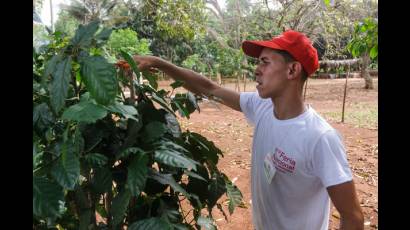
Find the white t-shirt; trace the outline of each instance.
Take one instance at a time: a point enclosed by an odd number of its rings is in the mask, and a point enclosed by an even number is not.
[[[253,220],[254,226],[257,230],[327,230],[330,210],[330,199],[327,192],[326,187],[353,180],[352,175],[348,164],[344,147],[339,133],[333,128],[312,108],[308,106],[306,111],[297,117],[286,120],[278,120],[273,113],[273,104],[271,99],[261,99],[257,92],[246,92],[240,94],[240,106],[248,121],[255,126],[252,151],[251,187]],[[271,172],[276,172],[271,179],[265,171],[265,161],[273,166]]]

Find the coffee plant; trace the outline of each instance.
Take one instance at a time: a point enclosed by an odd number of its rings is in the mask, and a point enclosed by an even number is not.
[[[211,210],[216,207],[227,217],[219,200],[226,193],[229,213],[242,204],[242,194],[226,175],[217,168],[218,159],[224,155],[213,143],[198,133],[181,130],[176,113],[188,119],[190,114],[199,109],[196,97],[190,93],[174,94],[163,89],[159,90],[156,76],[150,72],[140,72],[130,54],[121,51],[123,59],[114,64],[107,61],[101,54],[101,49],[110,37],[112,29],[102,28],[97,20],[87,25],[80,25],[72,39],[63,38],[61,34],[55,33],[55,38],[41,54],[33,50],[33,229],[130,229],[216,229]],[[181,87],[182,83],[177,81],[170,85],[174,88]]]

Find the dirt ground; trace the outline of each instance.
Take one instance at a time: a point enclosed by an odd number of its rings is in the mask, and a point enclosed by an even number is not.
[[[378,229],[378,131],[377,120],[378,80],[374,78],[375,90],[363,90],[364,80],[360,78],[349,78],[345,109],[346,113],[344,123],[340,123],[345,79],[309,79],[305,101],[327,119],[343,136],[349,162],[353,173],[359,200],[365,216],[365,229]],[[228,216],[228,222],[216,207],[213,213],[218,229],[253,229],[251,211],[250,177],[251,159],[252,127],[247,123],[243,114],[220,104],[203,101],[200,105],[201,113],[196,112],[191,115],[191,119],[180,119],[182,128],[197,132],[211,140],[224,152],[224,157],[219,160],[218,167],[232,179],[242,192],[246,208],[236,208],[232,216]],[[332,205],[329,229],[338,229],[340,215]],[[255,83],[248,83],[245,91],[255,91]],[[227,213],[226,197],[222,197],[220,201]],[[235,88],[234,84],[225,84],[226,87]],[[170,83],[160,82],[164,86]]]

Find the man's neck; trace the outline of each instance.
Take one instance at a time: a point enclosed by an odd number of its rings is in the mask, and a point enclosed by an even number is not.
[[[297,96],[293,95],[294,96],[287,96],[289,97],[284,96],[279,98],[272,98],[272,101],[274,105],[274,110],[273,112],[276,118],[280,120],[285,120],[297,117],[298,116],[305,112],[305,105],[301,96]]]

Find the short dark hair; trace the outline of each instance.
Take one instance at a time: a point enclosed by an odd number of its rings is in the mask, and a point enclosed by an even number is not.
[[[284,50],[277,50],[275,49],[274,51],[279,54],[283,57],[286,63],[289,63],[297,60],[294,58],[293,57],[290,53]],[[308,76],[306,72],[303,67],[302,65],[302,74],[301,78],[303,83],[305,82]]]

